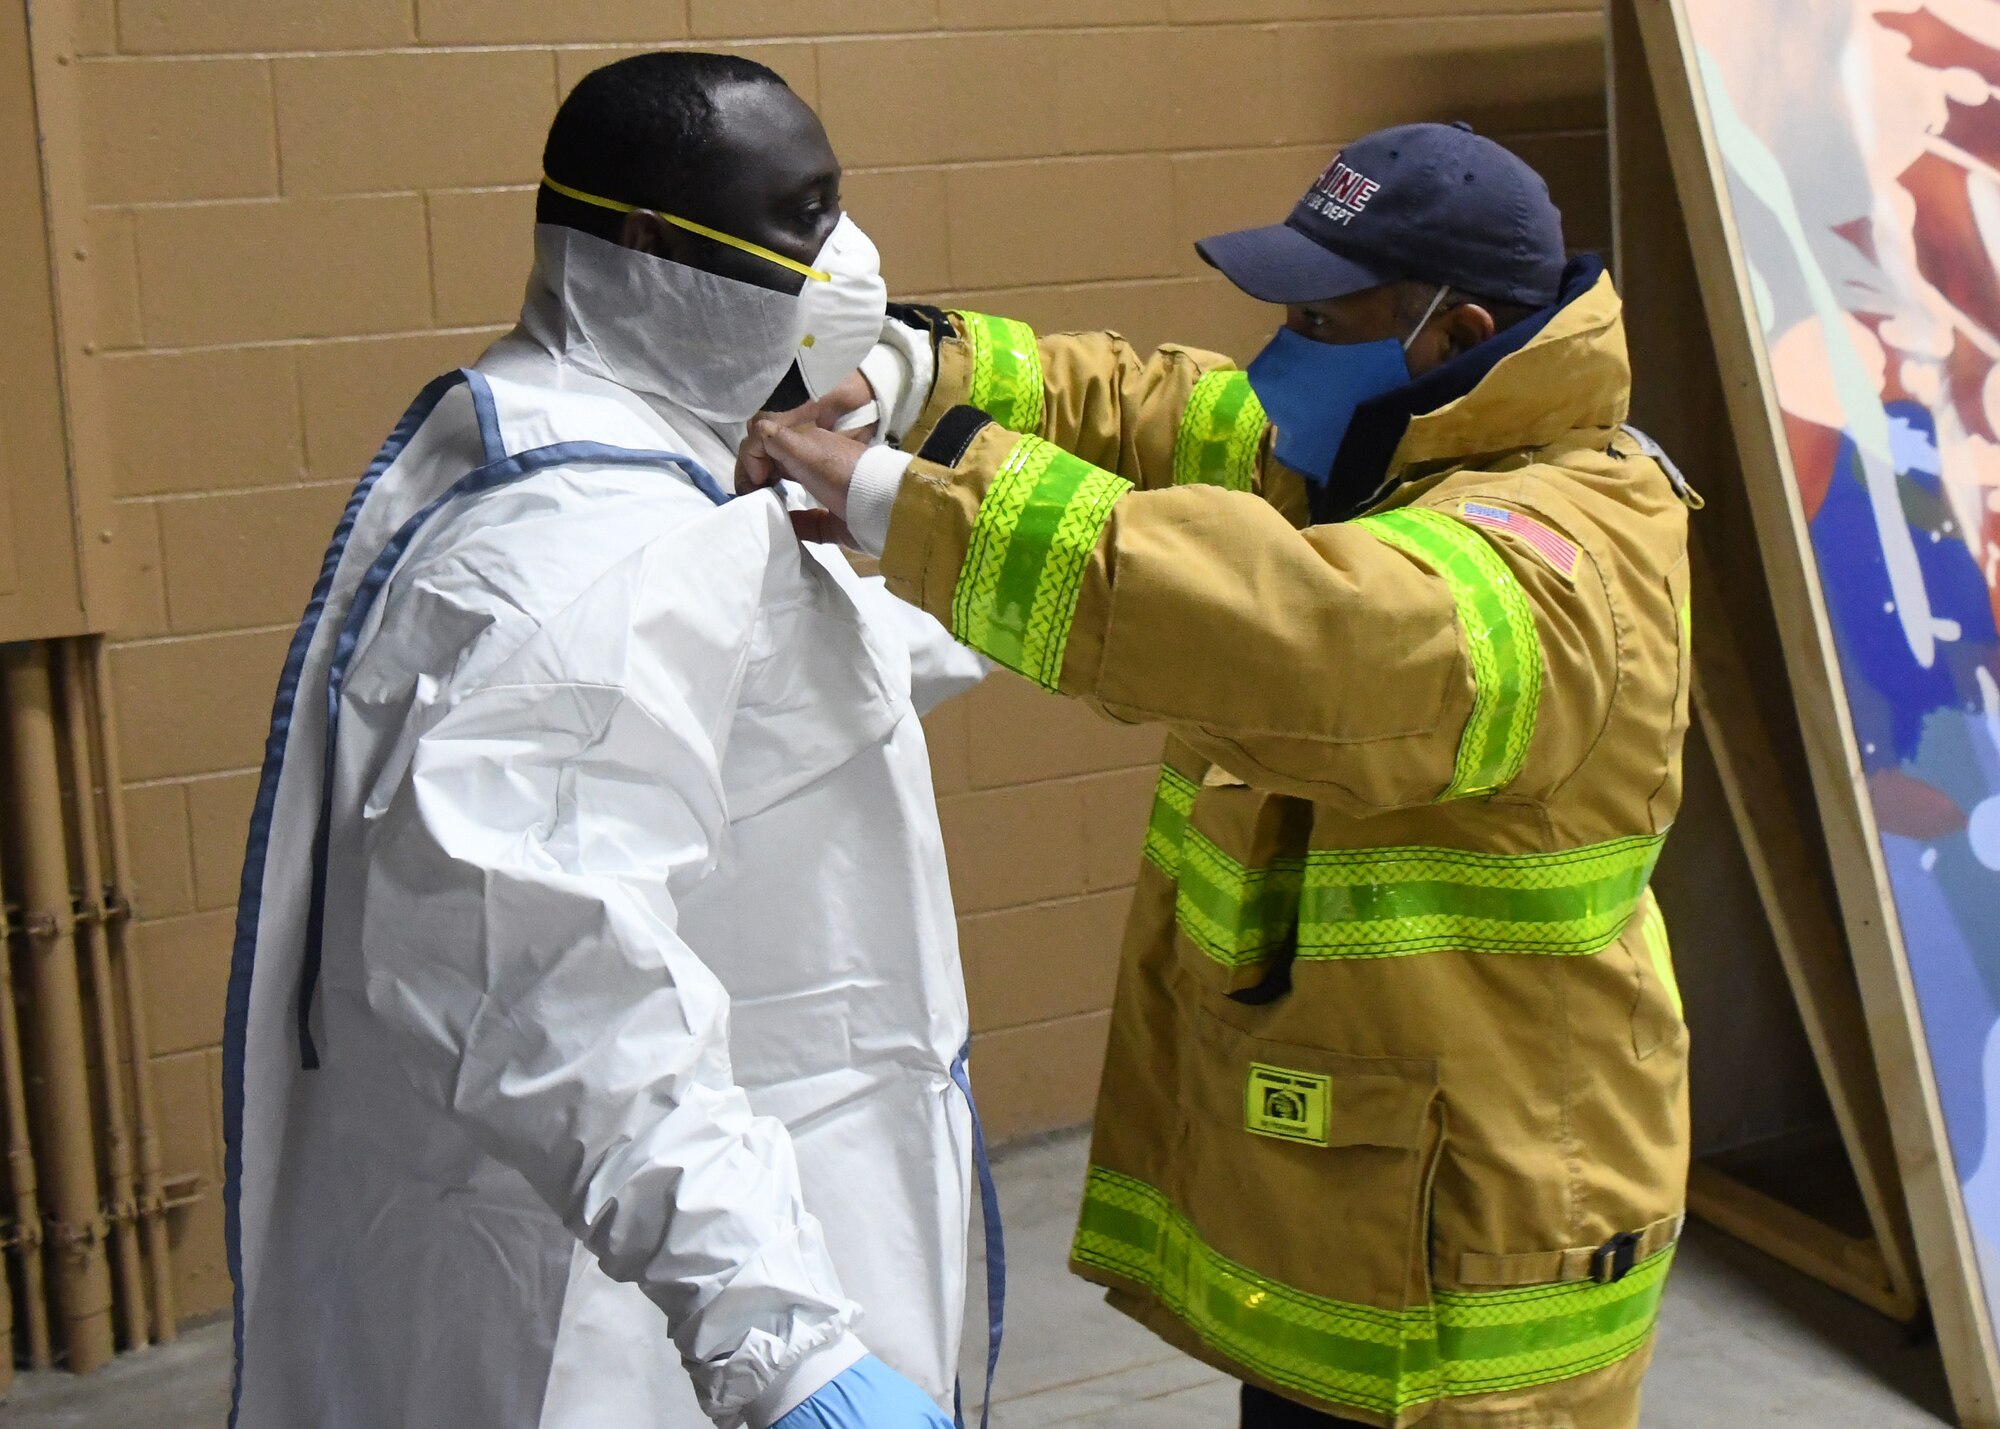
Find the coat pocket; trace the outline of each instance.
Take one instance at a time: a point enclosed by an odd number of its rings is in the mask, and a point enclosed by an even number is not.
[[[1630,960],[1633,974],[1632,1017],[1633,1053],[1642,1061],[1681,1036],[1684,1029],[1682,1004],[1665,920],[1655,897],[1649,888],[1614,951]]]
[[[1188,1133],[1177,1190],[1191,1284],[1189,1302],[1212,1322],[1195,1326],[1268,1381],[1326,1402],[1393,1414],[1435,1395],[1438,1366],[1428,1253],[1430,1188],[1445,1138],[1437,1063],[1428,1059],[1344,1055],[1256,1036],[1236,1014],[1257,1015],[1212,995],[1183,1001],[1186,1040],[1179,1093]]]

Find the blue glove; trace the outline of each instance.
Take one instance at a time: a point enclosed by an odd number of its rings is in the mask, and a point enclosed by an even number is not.
[[[780,1419],[771,1429],[952,1429],[952,1422],[920,1389],[872,1355],[867,1355]]]

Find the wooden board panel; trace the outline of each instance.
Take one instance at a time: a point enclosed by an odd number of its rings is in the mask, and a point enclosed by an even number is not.
[[[93,330],[96,268],[116,255],[92,253],[87,232],[78,65],[79,0],[34,0],[0,14],[0,186],[9,197],[0,214],[0,430],[0,642],[71,636],[101,630],[113,616],[119,562],[106,451],[108,430],[87,334]]]
[[[1954,282],[1991,261],[1978,248],[1926,240],[1923,201],[1929,141],[1902,129],[1907,112],[1850,114],[1850,95],[1874,94],[1878,105],[1935,92],[1943,119],[1942,73],[1968,39],[1932,16],[1914,48],[1888,34],[1910,18],[1864,6],[1806,6],[1777,0],[1629,0],[1642,35],[1756,531],[1922,1265],[1962,1422],[2000,1425],[1990,1313],[1974,1243],[1978,1220],[2000,1214],[2000,1194],[1983,1189],[1979,1168],[1998,1151],[1984,1124],[1984,1036],[1964,1018],[1996,1022],[1983,979],[2000,960],[2000,885],[1979,841],[1981,811],[2000,783],[2000,746],[1986,760],[1976,742],[1992,736],[1994,631],[1981,470],[1990,435],[1971,439],[1984,411],[1960,395],[1991,371],[1980,320],[1961,310],[1946,341],[1926,349],[1918,338],[1940,314],[1931,280]],[[1842,60],[1877,69],[1869,86],[1833,82]],[[1951,898],[1994,901],[1993,916],[1965,919]],[[1885,154],[1883,144],[1908,140],[1925,153]],[[1959,1119],[1958,1161],[1941,1087]],[[2000,196],[1970,200],[2000,218]],[[1963,973],[1947,993],[1937,975]],[[1921,707],[1913,728],[1898,713]]]
[[[0,191],[9,196],[0,211],[0,403],[4,460],[0,460],[0,639],[13,640],[55,631],[42,628],[74,620],[82,613],[71,516],[55,305],[50,276],[42,171],[26,5],[12,5],[0,14]]]

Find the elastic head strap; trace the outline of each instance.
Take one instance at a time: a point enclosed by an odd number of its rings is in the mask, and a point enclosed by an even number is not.
[[[1424,313],[1403,343],[1403,350],[1407,353],[1424,328],[1442,307],[1451,289],[1449,284],[1440,286]]]
[[[572,188],[544,175],[542,185],[560,195],[576,201],[617,213],[652,212],[669,224],[762,259],[799,274],[812,281],[827,282],[832,279],[830,274],[756,244],[682,217],[594,195]]]

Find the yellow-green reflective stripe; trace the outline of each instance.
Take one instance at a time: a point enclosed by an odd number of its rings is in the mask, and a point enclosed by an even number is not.
[[[1456,609],[1475,680],[1474,704],[1460,742],[1453,779],[1440,798],[1446,800],[1490,793],[1507,786],[1519,775],[1533,734],[1542,681],[1542,652],[1531,605],[1513,572],[1478,531],[1439,512],[1410,506],[1355,522],[1429,567],[1447,584]]]
[[[1225,966],[1234,967],[1260,959],[1291,940],[1297,922],[1303,862],[1287,860],[1251,869],[1221,851],[1212,841],[1190,827],[1183,836],[1176,904],[1176,922],[1206,955]]]
[[[1147,856],[1177,880],[1176,923],[1206,955],[1228,968],[1251,962],[1282,945],[1297,923],[1297,957],[1309,960],[1403,956],[1450,950],[1518,954],[1594,954],[1615,940],[1637,912],[1665,835],[1639,836],[1554,853],[1502,855],[1423,847],[1312,851],[1302,860],[1283,860],[1265,868],[1249,868],[1188,827],[1186,812],[1162,814],[1162,791],[1147,838]]]
[[[1642,1345],[1654,1322],[1673,1250],[1660,1251],[1615,1284],[1577,1283],[1488,1292],[1441,1291],[1432,1305],[1391,1310],[1307,1294],[1251,1270],[1211,1249],[1159,1191],[1135,1179],[1094,1166],[1090,1171],[1073,1254],[1077,1260],[1145,1286],[1208,1343],[1270,1380],[1324,1400],[1390,1414],[1436,1399],[1553,1382],[1612,1364]]]
[[[1312,852],[1307,859],[1300,908],[1298,957],[1306,959],[1400,956],[1447,950],[1535,954],[1592,954],[1611,944],[1634,915],[1666,835],[1629,837],[1554,853],[1502,855],[1423,847]]]
[[[990,414],[1003,428],[1027,434],[1039,433],[1044,409],[1044,381],[1035,332],[1027,324],[1011,319],[969,312],[961,314],[972,355],[972,372],[968,403]]]
[[[1144,856],[1170,877],[1177,877],[1180,869],[1182,840],[1197,791],[1195,783],[1169,766],[1162,765],[1143,846]]]
[[[1207,1342],[1275,1382],[1335,1402],[1393,1413],[1410,1404],[1437,1398],[1441,1389],[1435,1321],[1429,1307],[1396,1311],[1310,1296],[1260,1275],[1210,1249],[1154,1187],[1094,1166],[1089,1174],[1073,1257],[1145,1286]]]
[[[1248,492],[1254,487],[1257,451],[1267,422],[1265,410],[1251,388],[1247,374],[1240,371],[1217,370],[1204,374],[1193,387],[1178,431],[1172,460],[1175,484],[1210,484]]]
[[[1640,931],[1660,982],[1667,994],[1677,1016],[1684,1016],[1683,1002],[1672,960],[1671,949],[1666,922],[1656,899],[1649,890],[1645,897],[1640,924]]]
[[[996,475],[974,519],[967,556],[954,593],[952,628],[956,638],[1049,690],[1058,687],[1067,640],[1084,571],[1117,499],[1132,488],[1129,482],[1096,468],[1034,436],[1024,436]]]
[[[1494,1292],[1441,1291],[1436,1294],[1439,1345],[1448,1395],[1484,1394],[1548,1383],[1607,1367],[1637,1350],[1653,1328],[1675,1250],[1671,1245],[1636,1265],[1624,1278],[1608,1285],[1582,1282]]]

